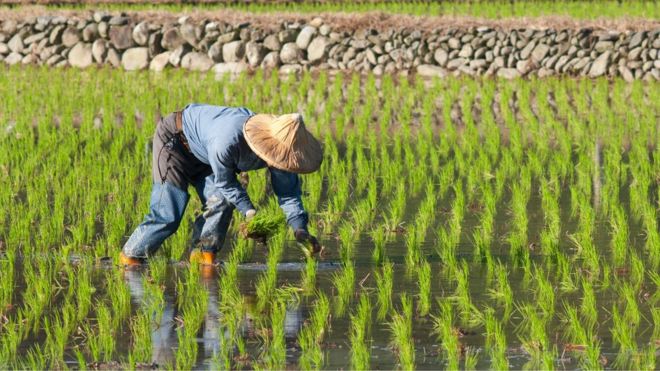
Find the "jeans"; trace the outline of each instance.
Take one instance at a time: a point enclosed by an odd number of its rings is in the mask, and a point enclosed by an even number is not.
[[[196,218],[193,229],[193,243],[200,245],[203,251],[217,252],[224,242],[231,220],[234,206],[218,193],[214,183],[213,173],[208,165],[202,163],[186,150],[178,139],[173,114],[164,118],[159,122],[154,136],[153,153],[153,184],[150,201],[150,209],[143,221],[134,231],[123,247],[123,252],[127,257],[144,258],[153,255],[165,240],[177,230],[183,217],[190,196],[187,190],[189,184],[195,187],[203,207],[203,214]]]

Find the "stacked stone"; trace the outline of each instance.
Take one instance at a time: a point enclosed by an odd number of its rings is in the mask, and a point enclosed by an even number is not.
[[[277,30],[266,30],[246,23],[234,25],[211,20],[194,20],[185,16],[174,22],[160,24],[138,15],[133,17],[97,12],[85,19],[45,16],[36,17],[22,22],[6,20],[0,23],[0,59],[11,65],[36,63],[51,66],[70,66],[82,68],[103,64],[130,70],[150,69],[160,71],[168,67],[180,67],[197,71],[236,72],[261,67],[290,73],[310,69],[350,70],[377,74],[415,72],[428,76],[444,76],[448,74],[493,75],[509,78],[531,75],[542,77],[558,74],[577,76],[620,76],[629,81],[636,79],[660,80],[660,30],[628,32],[596,32],[590,29],[528,29],[506,30],[483,27],[439,29],[428,32],[406,29],[338,31],[318,18],[306,23],[282,22]]]

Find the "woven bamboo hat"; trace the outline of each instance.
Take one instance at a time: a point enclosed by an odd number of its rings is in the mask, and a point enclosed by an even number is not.
[[[247,120],[243,127],[244,136],[250,148],[270,166],[286,171],[297,173],[310,173],[316,171],[321,165],[323,154],[321,144],[305,127],[302,115],[295,113],[277,116],[266,114],[258,114]]]

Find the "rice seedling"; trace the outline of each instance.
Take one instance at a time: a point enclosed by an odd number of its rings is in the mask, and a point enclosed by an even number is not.
[[[418,272],[418,287],[419,291],[418,302],[418,308],[417,308],[419,315],[423,316],[428,314],[430,310],[431,292],[431,265],[427,262],[423,262],[420,266]]]
[[[380,271],[375,271],[375,277],[378,307],[377,316],[378,320],[384,320],[392,305],[393,281],[393,265],[391,262],[385,261],[382,266]]]
[[[350,315],[351,326],[349,332],[349,337],[351,345],[351,368],[358,370],[366,370],[371,369],[370,364],[370,356],[371,354],[369,342],[371,317],[371,303],[368,294],[361,294],[355,313]]]
[[[326,328],[330,314],[330,304],[328,298],[322,293],[318,293],[316,301],[307,326],[302,329],[298,337],[302,353],[299,360],[300,369],[309,369],[313,368],[318,369],[323,365],[324,357],[321,347],[322,342],[327,331]]]
[[[396,353],[400,367],[405,370],[415,370],[415,353],[412,330],[412,323],[413,309],[412,300],[405,293],[401,295],[401,310],[394,312],[388,325],[391,333],[391,345]]]
[[[343,316],[347,306],[350,302],[354,292],[355,278],[355,269],[353,263],[350,261],[345,264],[340,272],[333,275],[332,281],[335,289],[337,290],[337,294],[335,304],[335,314],[339,317]]]
[[[372,253],[372,259],[375,264],[381,264],[385,258],[386,253],[385,248],[386,236],[385,234],[386,232],[384,228],[379,226],[373,229],[372,230],[370,235],[374,246]]]
[[[447,364],[447,369],[458,369],[462,348],[462,346],[459,340],[459,331],[453,324],[454,322],[452,304],[448,301],[439,301],[440,308],[440,312],[437,317],[433,317],[434,327],[434,331],[438,337],[438,340],[442,342],[443,353],[446,358]]]

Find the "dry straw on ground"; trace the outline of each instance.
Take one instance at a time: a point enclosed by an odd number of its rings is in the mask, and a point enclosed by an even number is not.
[[[200,10],[181,12],[161,10],[137,11],[128,13],[130,16],[141,19],[148,18],[156,22],[174,22],[184,14],[194,19],[212,19],[234,24],[248,22],[253,25],[265,29],[274,29],[279,27],[282,21],[308,22],[317,17],[323,18],[324,23],[331,25],[336,30],[353,30],[363,28],[371,28],[380,30],[408,28],[419,30],[477,27],[483,26],[502,29],[535,28],[573,29],[590,28],[597,30],[620,31],[652,30],[660,28],[660,20],[625,17],[614,19],[583,20],[565,16],[524,17],[497,19],[499,20],[466,16],[427,16],[397,15],[380,12],[351,13],[329,12],[314,14],[304,14],[292,12],[257,14],[235,10],[222,9],[218,10]],[[77,16],[85,19],[93,10],[55,10],[36,5],[0,9],[0,20],[13,19],[20,20],[32,16],[48,15]]]

